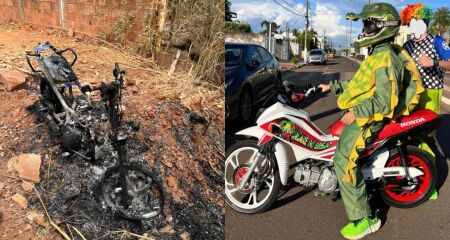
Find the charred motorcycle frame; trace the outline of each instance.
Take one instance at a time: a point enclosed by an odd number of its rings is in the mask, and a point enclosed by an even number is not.
[[[43,44],[39,43],[32,51],[25,52],[25,57],[30,68],[34,73],[39,83],[40,97],[38,104],[38,112],[42,112],[51,135],[59,136],[64,150],[78,155],[87,160],[108,160],[112,162],[117,162],[116,166],[107,170],[101,181],[101,191],[103,199],[110,208],[122,217],[137,220],[155,217],[162,212],[164,196],[161,186],[155,179],[152,174],[141,166],[133,165],[127,161],[126,150],[126,140],[139,129],[138,124],[131,122],[127,124],[123,124],[121,99],[125,75],[125,71],[120,69],[116,62],[113,72],[115,80],[109,84],[101,83],[100,87],[101,97],[100,108],[107,112],[100,115],[94,115],[90,95],[91,89],[88,85],[82,86],[72,68],[78,58],[76,52],[70,48],[59,50],[48,42]],[[110,154],[104,155],[97,154],[102,145],[111,144],[113,150]],[[73,59],[70,64],[62,54],[72,52]],[[35,57],[39,65],[39,69],[34,68],[29,57]],[[81,94],[76,97],[74,93],[73,86],[76,86]],[[108,124],[107,131],[100,130],[106,121]]]

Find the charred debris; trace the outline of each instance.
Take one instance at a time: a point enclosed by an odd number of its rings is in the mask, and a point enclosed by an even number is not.
[[[82,86],[72,68],[78,57],[73,49],[59,50],[48,42],[36,46],[33,51],[25,53],[27,61],[34,74],[40,97],[29,110],[36,114],[38,123],[45,123],[47,133],[37,131],[36,138],[48,133],[49,137],[48,147],[59,145],[41,169],[41,176],[45,176],[38,187],[51,217],[57,220],[58,224],[69,231],[68,226],[75,226],[88,239],[116,239],[120,233],[114,230],[120,229],[131,232],[164,239],[211,239],[223,238],[223,208],[187,183],[187,179],[180,177],[178,187],[190,196],[189,202],[175,201],[166,188],[167,180],[160,170],[166,165],[154,161],[151,165],[146,157],[149,151],[157,158],[164,147],[164,143],[155,143],[151,145],[135,137],[140,128],[138,121],[126,120],[122,111],[122,90],[126,72],[116,65],[113,71],[113,81],[109,83],[102,83],[98,89],[92,89],[88,86]],[[157,108],[177,108],[184,112],[183,117],[192,124],[203,125],[206,132],[209,123],[206,119],[178,104],[158,104]],[[189,138],[193,131],[193,127],[175,127],[175,134],[177,141],[187,147],[184,151],[196,154]],[[211,166],[203,165],[204,174],[212,191],[219,194],[223,191],[221,177],[208,171]],[[99,90],[102,99],[95,102],[91,96],[93,90]],[[73,61],[69,63],[64,54],[73,53]],[[40,67],[33,66],[31,58],[35,58]],[[148,129],[144,134],[152,134]],[[36,206],[38,200],[34,199]]]

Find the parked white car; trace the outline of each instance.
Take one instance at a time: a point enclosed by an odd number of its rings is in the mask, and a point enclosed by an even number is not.
[[[327,55],[324,50],[318,49],[312,49],[308,54],[308,64],[315,63],[317,63],[326,64],[327,60],[328,60]]]

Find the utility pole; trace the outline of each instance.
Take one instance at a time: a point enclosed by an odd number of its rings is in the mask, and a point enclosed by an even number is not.
[[[350,25],[349,40],[349,53],[351,53],[352,36],[352,24],[353,20],[350,20]],[[352,6],[353,0],[350,0],[350,10],[352,13]]]
[[[371,5],[371,0],[368,0],[368,5]]]
[[[290,57],[289,54],[289,49],[290,45],[289,47],[290,42],[289,31],[289,27],[287,22],[286,25],[286,33],[287,39],[285,43],[286,45],[286,57],[288,61]]]
[[[325,34],[326,30],[324,28],[323,33],[323,50],[325,50]]]
[[[308,19],[309,15],[309,0],[307,0],[306,3],[306,7],[305,24],[305,38],[304,55],[304,63],[307,64],[307,33],[309,21]]]
[[[272,22],[269,22],[269,53],[273,53],[271,51],[272,46],[271,45],[271,39],[272,35],[271,37],[272,33]]]

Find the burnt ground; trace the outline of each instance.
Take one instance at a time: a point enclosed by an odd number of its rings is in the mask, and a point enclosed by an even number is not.
[[[96,84],[114,80],[111,73],[114,62],[120,62],[127,71],[128,84],[123,101],[125,118],[139,122],[141,129],[128,141],[127,156],[130,161],[151,172],[164,188],[165,202],[163,214],[146,221],[132,221],[119,217],[110,210],[99,195],[99,183],[105,171],[114,165],[114,161],[104,159],[98,162],[89,162],[75,155],[64,157],[58,139],[50,135],[40,116],[34,112],[33,104],[39,99],[31,80],[27,89],[12,92],[0,91],[0,181],[6,185],[0,192],[0,208],[5,217],[0,223],[0,239],[40,239],[61,238],[54,228],[45,224],[38,224],[26,218],[31,209],[44,212],[36,193],[23,191],[20,181],[9,178],[6,169],[8,159],[21,153],[35,153],[42,157],[40,172],[41,181],[36,186],[52,219],[73,238],[80,239],[73,227],[79,230],[86,239],[136,238],[131,233],[142,235],[152,238],[175,239],[212,239],[223,238],[224,217],[224,203],[222,197],[221,162],[223,158],[224,138],[223,93],[193,85],[184,70],[180,70],[171,78],[165,74],[165,67],[157,63],[134,57],[84,36],[68,36],[64,32],[28,25],[9,24],[0,27],[0,68],[11,68],[28,69],[23,58],[23,51],[32,49],[37,42],[50,41],[59,48],[72,47],[79,53],[79,61],[73,68],[82,83]],[[23,194],[29,201],[28,209],[20,209],[10,199],[17,192]],[[189,61],[182,61],[180,69],[189,69]],[[93,94],[93,101],[99,101],[99,92]]]

